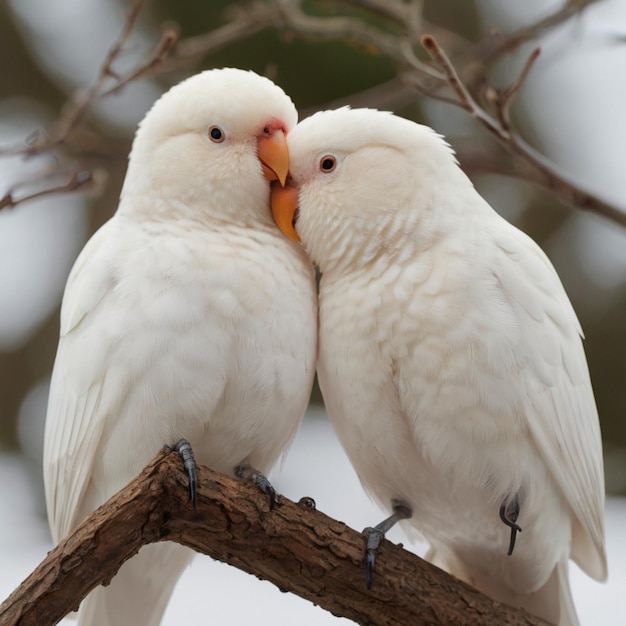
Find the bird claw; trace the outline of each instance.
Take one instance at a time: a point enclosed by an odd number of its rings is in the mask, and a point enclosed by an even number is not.
[[[270,509],[281,504],[279,496],[270,482],[263,474],[254,468],[249,463],[243,462],[235,468],[235,476],[241,479],[252,482],[260,488],[260,490],[269,495],[270,499]]]
[[[171,449],[178,453],[183,462],[184,467],[187,473],[189,480],[190,499],[195,510],[197,507],[197,468],[192,448],[188,440],[184,439],[180,439]]]
[[[379,529],[375,527],[367,527],[362,532],[366,538],[366,578],[367,590],[371,589],[377,550],[381,542],[384,537],[384,533]]]
[[[269,495],[270,499],[270,509],[273,509],[276,504],[276,506],[280,505],[280,501],[279,497],[274,488],[268,479],[264,475],[259,473],[254,477],[253,482],[265,493]]]
[[[362,532],[366,538],[366,578],[367,588],[371,589],[374,568],[377,550],[388,531],[399,521],[412,517],[412,508],[407,502],[395,499],[393,499],[392,504],[393,514],[381,522],[374,527],[367,527]]]
[[[520,509],[519,501],[516,494],[513,500],[509,501],[509,502],[505,499],[501,505],[499,511],[499,515],[502,522],[511,529],[510,536],[509,547],[507,553],[508,556],[512,555],[515,546],[517,534],[518,532],[522,532],[522,528],[516,523],[519,515]]]

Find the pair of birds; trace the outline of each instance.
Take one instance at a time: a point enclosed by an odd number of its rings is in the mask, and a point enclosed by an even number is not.
[[[578,322],[552,264],[533,241],[498,216],[476,191],[456,163],[452,149],[431,129],[380,111],[343,109],[318,113],[297,125],[297,110],[282,90],[267,79],[239,69],[201,72],[171,89],[157,101],[138,128],[117,213],[89,240],[71,272],[63,300],[59,346],[52,379],[45,435],[44,466],[49,519],[55,542],[67,535],[82,519],[132,479],[161,447],[188,438],[199,462],[222,472],[266,473],[291,441],[307,406],[316,366],[329,417],[364,486],[392,515],[367,535],[371,548],[397,519],[405,519],[431,543],[430,560],[499,601],[518,606],[562,626],[577,624],[567,573],[569,557],[598,581],[606,577],[603,511],[604,495],[600,430]],[[147,546],[121,568],[109,587],[94,589],[79,610],[80,626],[158,625],[173,587],[193,553],[173,543]],[[318,297],[313,268],[305,249],[323,272]]]

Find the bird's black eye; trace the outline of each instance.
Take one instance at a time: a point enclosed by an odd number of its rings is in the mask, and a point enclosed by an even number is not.
[[[335,169],[337,162],[335,157],[331,155],[325,155],[320,161],[320,171],[327,173],[331,172]]]
[[[208,133],[211,140],[215,143],[220,143],[225,140],[225,135],[223,131],[219,127],[214,125],[210,127]]]

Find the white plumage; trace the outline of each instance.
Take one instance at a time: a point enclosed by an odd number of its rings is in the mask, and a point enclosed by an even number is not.
[[[154,105],[137,132],[117,213],[87,242],[70,275],[63,300],[59,346],[52,379],[45,433],[44,466],[48,515],[55,542],[70,532],[83,518],[131,480],[162,447],[188,438],[198,462],[230,474],[243,461],[266,473],[292,439],[307,405],[314,373],[317,332],[316,291],[312,266],[303,251],[282,236],[270,216],[268,179],[286,176],[287,153],[284,136],[297,122],[297,111],[285,93],[270,81],[251,72],[225,68],[201,73],[173,88]],[[80,607],[80,626],[158,625],[170,593],[193,552],[171,543],[144,547],[139,554],[124,565],[109,587],[96,589]]]
[[[577,624],[566,567],[570,557],[593,578],[604,581],[607,573],[604,540],[604,485],[599,424],[577,318],[551,262],[534,242],[491,209],[457,165],[451,148],[431,129],[379,111],[342,109],[317,114],[301,122],[289,136],[290,172],[300,200],[295,233],[289,226],[294,208],[279,189],[273,199],[277,222],[292,239],[299,237],[322,272],[320,291],[320,337],[318,373],[325,402],[337,433],[365,488],[386,508],[394,500],[407,503],[413,514],[409,524],[430,542],[432,561],[498,600],[524,608],[562,626]],[[520,532],[512,555],[507,555],[511,531],[499,518],[500,505],[518,498]]]

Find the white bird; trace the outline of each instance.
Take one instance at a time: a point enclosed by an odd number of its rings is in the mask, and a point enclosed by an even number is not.
[[[410,525],[431,544],[430,560],[499,601],[518,606],[561,626],[578,623],[568,581],[568,558],[572,558],[589,576],[603,581],[607,574],[604,532],[604,484],[599,423],[577,318],[556,272],[545,254],[530,238],[496,214],[457,165],[452,149],[432,129],[380,111],[340,109],[317,114],[301,122],[288,136],[293,189],[275,190],[272,201],[276,221],[288,237],[301,240],[321,271],[318,377],[326,406],[337,433],[365,488],[394,514],[367,534],[371,548],[397,520],[410,517]]]
[[[191,443],[197,461],[223,473],[267,472],[293,438],[307,405],[314,375],[317,338],[317,297],[312,264],[300,246],[286,240],[274,223],[269,204],[269,180],[286,177],[288,158],[285,135],[297,123],[297,112],[286,94],[268,79],[237,68],[205,71],[175,86],[155,103],[136,131],[118,211],[88,242],[71,271],[62,304],[60,338],[51,384],[45,434],[44,465],[48,517],[55,543],[64,537],[92,511],[134,478],[159,449],[186,437]],[[151,626],[159,623],[174,585],[194,553],[176,544],[165,543],[146,547],[123,566],[108,588],[96,588],[80,606],[79,626]]]

